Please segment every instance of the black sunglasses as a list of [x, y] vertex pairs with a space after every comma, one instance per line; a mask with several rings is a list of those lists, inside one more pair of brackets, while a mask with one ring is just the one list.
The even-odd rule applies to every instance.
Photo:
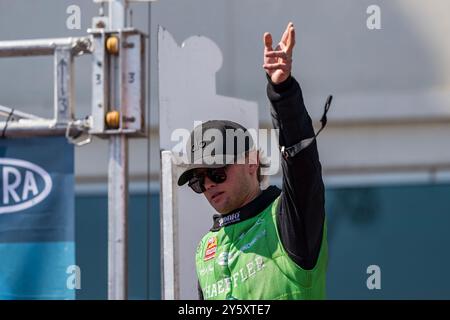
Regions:
[[189, 179], [188, 186], [195, 192], [200, 194], [205, 191], [205, 176], [207, 176], [212, 182], [217, 183], [222, 183], [227, 179], [226, 170], [227, 165], [223, 167], [215, 168], [209, 168], [199, 173], [194, 171], [193, 175], [191, 179]]

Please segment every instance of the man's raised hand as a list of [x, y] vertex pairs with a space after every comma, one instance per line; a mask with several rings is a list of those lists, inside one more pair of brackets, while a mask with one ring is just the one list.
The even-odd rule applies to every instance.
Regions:
[[272, 47], [272, 37], [270, 33], [266, 32], [264, 35], [264, 63], [263, 67], [271, 79], [273, 83], [278, 84], [286, 80], [290, 75], [292, 67], [292, 54], [295, 43], [295, 30], [292, 22], [290, 22], [287, 27], [280, 41], [274, 50]]

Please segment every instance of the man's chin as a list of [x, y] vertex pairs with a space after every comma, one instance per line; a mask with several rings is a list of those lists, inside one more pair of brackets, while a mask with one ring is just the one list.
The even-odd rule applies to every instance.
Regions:
[[225, 211], [224, 208], [216, 206], [213, 205], [214, 209], [219, 213], [222, 214], [226, 213], [226, 209]]
[[221, 214], [225, 214], [231, 210], [228, 210], [228, 208], [222, 205], [211, 203], [210, 203], [215, 210], [219, 213]]
[[226, 213], [227, 208], [226, 203], [226, 201], [222, 201], [225, 199], [220, 199], [219, 201], [215, 201], [211, 199], [208, 199], [208, 201], [213, 208], [219, 213], [221, 214]]

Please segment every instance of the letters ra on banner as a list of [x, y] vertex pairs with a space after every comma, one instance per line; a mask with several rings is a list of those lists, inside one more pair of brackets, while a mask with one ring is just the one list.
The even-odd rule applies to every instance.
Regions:
[[[65, 187], [69, 183], [73, 186], [73, 146], [69, 145], [64, 138], [52, 137], [48, 138], [16, 139], [0, 140], [0, 214], [15, 213], [21, 212], [25, 210], [38, 210], [43, 207], [47, 201], [52, 201], [56, 193], [60, 194], [62, 191], [61, 187]], [[70, 193], [64, 193], [66, 198], [70, 198]]]
[[[66, 139], [62, 137], [45, 137], [41, 138], [6, 139], [0, 140], [0, 219], [17, 220], [14, 216], [25, 213], [33, 215], [28, 219], [23, 220], [23, 223], [34, 221], [33, 223], [44, 223], [45, 227], [43, 230], [52, 230], [52, 224], [58, 223], [53, 227], [60, 230], [54, 241], [68, 239], [61, 232], [61, 222], [61, 215], [66, 216], [66, 209], [73, 214], [74, 198], [74, 154], [73, 145], [67, 143]], [[0, 230], [6, 225], [0, 220]], [[52, 236], [48, 235], [47, 239], [53, 241]], [[67, 221], [73, 221], [72, 217], [67, 217]], [[13, 236], [12, 232], [7, 232]]]

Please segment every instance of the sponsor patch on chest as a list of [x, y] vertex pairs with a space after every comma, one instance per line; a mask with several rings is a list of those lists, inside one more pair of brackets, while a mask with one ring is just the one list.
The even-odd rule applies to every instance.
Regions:
[[207, 261], [215, 257], [217, 248], [217, 239], [214, 235], [214, 237], [210, 237], [207, 242], [204, 258], [204, 261]]

